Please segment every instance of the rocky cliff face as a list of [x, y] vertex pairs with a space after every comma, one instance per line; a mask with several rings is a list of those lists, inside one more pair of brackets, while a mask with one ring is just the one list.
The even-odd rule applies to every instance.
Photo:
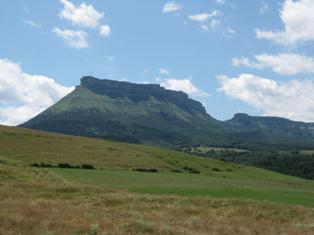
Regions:
[[90, 76], [86, 76], [81, 79], [81, 87], [86, 88], [92, 91], [97, 94], [102, 95], [108, 96], [113, 99], [118, 98], [126, 98], [130, 99], [134, 103], [146, 102], [152, 97], [160, 102], [171, 103], [189, 112], [193, 111], [197, 111], [206, 114], [205, 109], [200, 102], [190, 99], [189, 99], [188, 95], [181, 91], [168, 90], [164, 88], [157, 84], [137, 84], [126, 82], [122, 82], [110, 80], [101, 80]]

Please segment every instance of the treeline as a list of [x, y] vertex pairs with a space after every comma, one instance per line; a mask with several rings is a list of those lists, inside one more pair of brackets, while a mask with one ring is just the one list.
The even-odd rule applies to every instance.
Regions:
[[[298, 151], [283, 152], [277, 151], [236, 151], [228, 150], [216, 151], [212, 150], [205, 153], [199, 152], [193, 152], [193, 154], [214, 158], [224, 161], [236, 163], [258, 167], [267, 169], [281, 173], [285, 174], [299, 177], [307, 179], [314, 179], [314, 154], [310, 155], [303, 154]], [[192, 151], [187, 150], [188, 153]]]

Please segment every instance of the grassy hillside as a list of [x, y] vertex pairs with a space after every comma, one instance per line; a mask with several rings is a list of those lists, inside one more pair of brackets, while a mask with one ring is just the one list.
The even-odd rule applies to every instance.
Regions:
[[[55, 166], [61, 163], [67, 163], [71, 165], [89, 164], [94, 166], [97, 170], [65, 169], [51, 169], [66, 178], [92, 185], [108, 188], [114, 188], [127, 189], [131, 191], [144, 193], [198, 196], [209, 196], [260, 200], [314, 206], [314, 182], [284, 175], [262, 169], [234, 164], [159, 148], [148, 146], [129, 144], [62, 135], [17, 128], [1, 126], [0, 131], [0, 138], [1, 146], [0, 155], [11, 160], [19, 161], [26, 166], [36, 163], [50, 164]], [[158, 173], [135, 172], [134, 169], [155, 169]]]
[[191, 153], [195, 155], [219, 159], [230, 162], [258, 167], [274, 171], [289, 175], [300, 177], [302, 178], [314, 180], [314, 157], [313, 150], [293, 151], [253, 151], [249, 150], [237, 149], [198, 147], [194, 147], [192, 148], [185, 148], [181, 150], [187, 153]]
[[0, 234], [32, 234], [36, 235], [49, 234], [124, 234], [128, 235], [149, 234], [185, 234], [189, 235], [198, 234], [229, 234], [308, 235], [313, 234], [314, 210], [299, 206], [294, 206], [230, 199], [216, 199], [205, 197], [156, 196], [130, 193], [124, 190], [110, 190], [102, 187], [86, 186], [68, 181], [53, 172], [40, 168], [28, 168], [15, 161], [8, 161], [1, 158], [0, 163]]
[[[1, 126], [0, 131], [0, 234], [271, 234], [314, 234], [314, 182], [288, 176], [261, 169], [223, 162], [158, 148], [147, 146], [125, 144], [94, 139], [75, 137]], [[97, 168], [94, 170], [54, 168], [35, 168], [28, 165], [41, 162], [48, 164], [68, 163], [74, 165], [91, 164]], [[159, 171], [154, 173], [133, 171], [134, 168], [153, 168]]]
[[88, 138], [63, 135], [18, 128], [6, 127], [2, 126], [0, 129], [0, 141], [2, 145], [0, 154], [11, 159], [20, 160], [28, 165], [34, 163], [42, 162], [54, 164], [65, 162], [72, 164], [80, 164], [89, 163], [100, 169], [130, 169], [138, 167], [157, 168], [161, 171], [166, 171], [175, 170], [178, 168], [184, 171], [184, 167], [192, 167], [198, 170], [204, 170], [210, 167], [219, 167], [225, 171], [233, 164], [227, 164], [214, 160], [209, 160], [202, 158], [191, 158], [192, 155], [149, 146], [113, 142]]

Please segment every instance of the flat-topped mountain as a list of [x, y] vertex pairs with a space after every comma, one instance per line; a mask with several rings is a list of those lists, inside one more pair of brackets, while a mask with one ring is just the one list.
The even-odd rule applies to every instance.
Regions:
[[141, 102], [147, 102], [151, 98], [155, 98], [158, 102], [171, 103], [180, 108], [190, 113], [197, 112], [203, 113], [206, 117], [207, 115], [205, 109], [200, 102], [190, 99], [189, 99], [188, 95], [181, 91], [168, 90], [164, 88], [157, 84], [137, 84], [126, 82], [121, 82], [110, 80], [101, 80], [91, 77], [83, 77], [81, 80], [81, 87], [86, 88], [98, 95], [104, 95], [109, 97], [113, 99], [116, 98], [126, 98], [132, 101], [133, 103], [138, 104]]
[[219, 143], [221, 139], [227, 138], [223, 125], [206, 113], [205, 109], [200, 102], [190, 99], [184, 92], [168, 90], [158, 85], [144, 84], [134, 84], [127, 82], [123, 82], [108, 80], [101, 80], [90, 76], [81, 78], [81, 84], [71, 93], [57, 103], [21, 126], [36, 129], [78, 135], [110, 139], [136, 143], [143, 143], [172, 146], [186, 144], [193, 145], [198, 144]]
[[101, 80], [90, 76], [86, 76], [81, 79], [81, 83], [74, 91], [46, 110], [22, 125], [24, 127], [41, 130], [63, 133], [116, 140], [135, 143], [141, 143], [174, 147], [199, 145], [210, 146], [227, 146], [247, 148], [307, 148], [314, 147], [314, 124], [290, 121], [286, 119], [269, 117], [252, 117], [245, 114], [236, 114], [233, 119], [223, 122], [217, 120], [210, 116], [200, 102], [191, 99], [184, 92], [168, 90], [156, 84], [138, 84], [109, 80]]
[[276, 135], [284, 135], [293, 137], [293, 136], [302, 138], [310, 138], [308, 139], [314, 138], [314, 123], [308, 123], [292, 121], [288, 119], [277, 117], [258, 117], [250, 116], [246, 114], [242, 113], [237, 113], [232, 119], [225, 122], [226, 126], [227, 126], [237, 132], [245, 132], [249, 131], [254, 132], [259, 132], [264, 131], [271, 134]]
[[235, 114], [233, 118], [224, 122], [225, 127], [233, 132], [237, 139], [241, 144], [246, 142], [245, 146], [267, 146], [276, 149], [276, 148], [283, 149], [288, 148], [292, 148], [296, 147], [301, 149], [303, 148], [307, 148], [310, 146], [314, 146], [314, 123], [308, 123], [293, 121], [284, 118], [276, 117], [262, 117], [250, 116], [243, 113], [239, 113]]

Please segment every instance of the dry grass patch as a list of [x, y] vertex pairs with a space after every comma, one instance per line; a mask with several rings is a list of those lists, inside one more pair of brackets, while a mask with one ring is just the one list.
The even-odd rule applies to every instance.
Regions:
[[[300, 207], [292, 207], [288, 210], [293, 212], [293, 217], [280, 215], [281, 211], [287, 211], [284, 206], [260, 204], [256, 204], [252, 202], [244, 202], [204, 199], [197, 200], [179, 197], [172, 198], [164, 197], [132, 195], [124, 195], [120, 193], [100, 195], [94, 198], [76, 198], [63, 200], [53, 199], [9, 199], [1, 201], [0, 224], [0, 234], [294, 234], [313, 234], [313, 228], [306, 226], [313, 223], [313, 211]], [[115, 199], [123, 201], [120, 205], [110, 203]], [[162, 205], [156, 208], [156, 203]], [[171, 205], [172, 200], [177, 202]]]
[[154, 234], [166, 235], [179, 234], [268, 234], [300, 235], [313, 234], [314, 214], [313, 209], [302, 207], [234, 200], [228, 200], [199, 197], [156, 196], [133, 194], [126, 191], [114, 191], [91, 187], [82, 186], [78, 184], [68, 182], [55, 174], [39, 169], [26, 168], [6, 162], [0, 165], [0, 234], [32, 234], [36, 235], [51, 234], [119, 234], [123, 235]]

